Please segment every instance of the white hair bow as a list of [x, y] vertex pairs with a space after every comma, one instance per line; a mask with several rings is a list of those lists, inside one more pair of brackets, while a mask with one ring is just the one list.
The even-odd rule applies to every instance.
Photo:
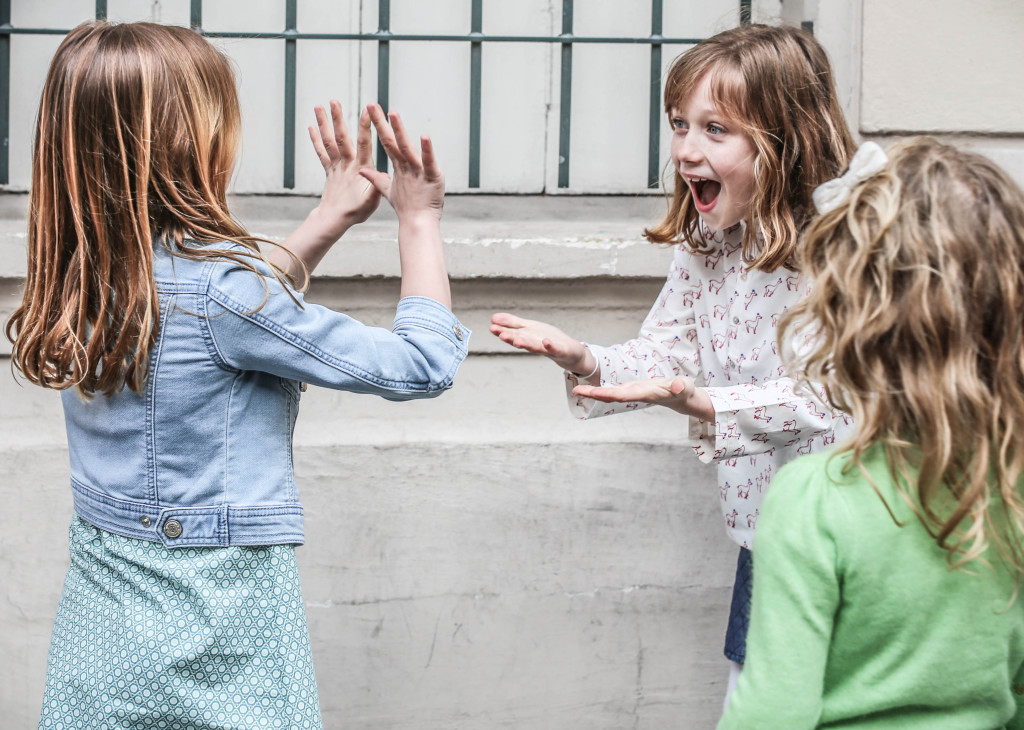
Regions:
[[824, 214], [835, 209], [848, 199], [854, 186], [882, 170], [888, 162], [888, 158], [880, 146], [873, 142], [866, 142], [861, 145], [851, 161], [848, 169], [841, 177], [829, 180], [817, 187], [812, 194], [814, 204], [819, 214]]

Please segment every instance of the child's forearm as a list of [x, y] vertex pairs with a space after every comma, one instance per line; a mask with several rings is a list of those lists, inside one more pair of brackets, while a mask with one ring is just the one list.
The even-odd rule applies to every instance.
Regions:
[[[323, 213], [319, 206], [312, 210], [306, 218], [285, 240], [281, 246], [275, 246], [267, 257], [270, 261], [298, 282], [302, 281], [306, 274], [311, 274], [319, 264], [330, 249], [352, 225], [333, 221], [329, 223], [323, 219]], [[301, 268], [305, 265], [305, 273]]]
[[426, 212], [400, 218], [398, 236], [402, 274], [401, 297], [420, 296], [434, 299], [450, 309], [451, 305], [450, 285], [445, 260], [440, 228], [440, 222], [434, 214]]

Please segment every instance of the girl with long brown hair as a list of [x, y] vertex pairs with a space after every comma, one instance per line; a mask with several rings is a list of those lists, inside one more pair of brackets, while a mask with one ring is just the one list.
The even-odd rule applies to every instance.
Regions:
[[855, 416], [855, 434], [838, 449], [798, 459], [780, 472], [764, 504], [759, 529], [748, 662], [720, 728], [886, 727], [943, 729], [1024, 727], [1024, 603], [1019, 598], [1024, 562], [1024, 190], [988, 158], [928, 138], [915, 138], [896, 144], [869, 169], [858, 152], [849, 172], [815, 194], [824, 213], [808, 229], [798, 257], [802, 271], [814, 279], [813, 293], [790, 310], [779, 328], [791, 372], [802, 380], [822, 384], [830, 402]]
[[724, 527], [740, 548], [725, 653], [731, 661], [730, 685], [744, 661], [754, 538], [761, 496], [781, 464], [833, 441], [846, 420], [794, 391], [776, 352], [775, 334], [778, 317], [805, 293], [806, 283], [794, 266], [800, 232], [812, 214], [811, 193], [816, 186], [843, 170], [855, 146], [842, 114], [826, 52], [810, 34], [796, 28], [750, 25], [728, 30], [698, 44], [674, 61], [665, 82], [664, 105], [672, 130], [672, 195], [665, 220], [645, 232], [651, 242], [675, 245], [675, 255], [665, 284], [635, 340], [609, 347], [589, 346], [548, 324], [500, 312], [492, 317], [491, 332], [514, 347], [546, 356], [565, 371], [572, 411], [581, 419], [625, 412], [656, 403], [688, 416], [679, 424], [679, 441], [689, 439], [699, 460], [716, 463]]
[[[356, 141], [351, 140], [338, 102], [317, 110], [311, 140], [327, 175], [322, 197], [305, 222], [268, 256], [230, 213], [226, 195], [237, 154], [241, 118], [230, 61], [193, 30], [156, 24], [95, 22], [74, 28], [61, 43], [47, 73], [37, 120], [30, 199], [27, 282], [23, 301], [7, 325], [15, 365], [30, 382], [61, 391], [67, 427], [75, 515], [70, 530], [71, 563], [55, 621], [40, 728], [104, 728], [322, 727], [294, 546], [304, 541], [303, 515], [292, 473], [292, 433], [304, 383], [403, 400], [437, 395], [449, 387], [466, 350], [468, 334], [453, 315], [440, 234], [444, 181], [427, 137], [417, 151], [398, 119], [372, 104], [361, 114]], [[402, 282], [393, 330], [368, 327], [345, 315], [304, 301], [306, 275], [344, 232], [373, 213], [383, 195], [398, 213]], [[371, 122], [394, 165], [394, 177], [371, 169]]]

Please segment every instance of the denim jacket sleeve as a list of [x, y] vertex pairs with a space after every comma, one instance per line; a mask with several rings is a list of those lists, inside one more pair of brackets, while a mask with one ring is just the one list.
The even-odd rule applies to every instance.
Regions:
[[376, 394], [392, 400], [433, 397], [451, 386], [460, 362], [466, 357], [470, 333], [444, 305], [426, 297], [406, 297], [399, 301], [392, 330], [368, 326], [342, 313], [304, 301], [302, 294], [286, 288], [268, 274], [261, 276], [225, 261], [210, 263], [204, 273], [207, 311], [203, 313], [210, 355], [220, 367], [238, 370], [254, 370], [334, 389]]

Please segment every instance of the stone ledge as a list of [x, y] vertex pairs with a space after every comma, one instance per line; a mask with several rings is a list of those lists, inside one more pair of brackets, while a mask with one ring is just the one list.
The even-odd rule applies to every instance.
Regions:
[[[540, 279], [570, 279], [590, 277], [664, 277], [671, 254], [667, 247], [651, 245], [642, 238], [643, 229], [658, 221], [666, 208], [661, 196], [542, 196], [456, 195], [447, 197], [442, 228], [450, 274], [453, 279], [491, 278]], [[400, 269], [396, 242], [397, 222], [386, 201], [371, 220], [351, 230], [321, 262], [315, 277], [397, 277]], [[304, 196], [238, 196], [232, 200], [234, 212], [252, 233], [280, 242], [316, 204], [316, 198]], [[22, 279], [25, 275], [25, 262], [27, 194], [0, 194], [0, 279]]]

